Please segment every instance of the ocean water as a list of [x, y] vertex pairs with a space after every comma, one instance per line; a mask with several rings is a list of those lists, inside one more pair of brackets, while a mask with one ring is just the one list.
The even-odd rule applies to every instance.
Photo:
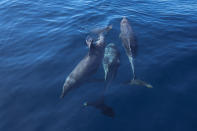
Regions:
[[[197, 89], [196, 85], [197, 77], [197, 2], [192, 0], [94, 0], [1, 0], [0, 3], [0, 105], [0, 131], [110, 131], [145, 131], [197, 131]], [[104, 88], [104, 82], [88, 82], [73, 90], [61, 100], [59, 97], [61, 93], [63, 84], [67, 76], [81, 59], [89, 52], [84, 40], [92, 29], [105, 26], [112, 24], [113, 28], [106, 36], [106, 43], [114, 42], [121, 52], [121, 64], [116, 78], [106, 93], [106, 104], [113, 108], [115, 115], [113, 118], [102, 114], [99, 110], [92, 107], [84, 107], [83, 102], [99, 98]], [[154, 88], [150, 89], [138, 86], [131, 86], [123, 84], [126, 81], [130, 80], [132, 76], [130, 65], [119, 38], [120, 28], [120, 22], [123, 16], [127, 16], [138, 40], [138, 53], [135, 60], [135, 67], [137, 76], [142, 79], [152, 84]], [[103, 78], [105, 75], [101, 66], [94, 77]]]

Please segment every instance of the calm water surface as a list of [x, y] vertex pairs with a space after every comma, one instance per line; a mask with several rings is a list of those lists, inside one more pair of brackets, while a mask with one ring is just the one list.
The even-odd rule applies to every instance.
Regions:
[[[197, 2], [193, 0], [115, 0], [26, 0], [1, 0], [0, 3], [0, 105], [0, 130], [3, 131], [109, 131], [145, 131], [197, 131], [197, 89], [196, 85], [197, 63]], [[104, 82], [94, 82], [85, 84], [69, 93], [64, 99], [59, 99], [65, 78], [88, 51], [85, 43], [85, 39], [91, 29], [108, 25], [113, 24], [113, 29], [106, 35], [106, 43], [114, 42], [117, 46], [121, 53], [121, 65], [116, 79], [106, 93], [106, 103], [114, 109], [115, 113], [115, 117], [111, 118], [101, 114], [99, 110], [91, 107], [83, 107], [83, 102], [89, 100], [96, 99], [100, 96], [104, 86]], [[132, 77], [130, 65], [119, 38], [120, 29], [120, 21], [123, 16], [127, 16], [137, 37], [139, 48], [135, 63], [137, 76], [153, 85], [154, 89], [148, 89], [136, 86], [128, 86], [121, 83], [127, 81]], [[101, 67], [95, 75], [98, 78], [104, 78], [104, 73]]]

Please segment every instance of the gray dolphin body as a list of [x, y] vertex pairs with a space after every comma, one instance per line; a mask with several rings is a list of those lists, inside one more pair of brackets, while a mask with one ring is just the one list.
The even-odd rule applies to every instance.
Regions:
[[127, 19], [125, 18], [127, 17], [123, 17], [122, 21], [121, 19], [120, 28], [121, 31], [120, 36], [121, 40], [122, 38], [122, 43], [127, 55], [129, 59], [130, 64], [131, 64], [133, 76], [133, 79], [132, 79], [130, 84], [133, 84], [142, 85], [148, 88], [152, 88], [152, 85], [149, 84], [141, 80], [137, 80], [136, 77], [134, 66], [134, 59], [137, 49], [137, 43], [135, 38], [134, 35], [133, 31]]
[[120, 54], [116, 46], [114, 45], [116, 44], [111, 43], [107, 45], [105, 49], [103, 61], [103, 66], [105, 74], [105, 79], [107, 82], [107, 84], [106, 89], [108, 85], [113, 79], [114, 79], [117, 73], [118, 67], [119, 69], [120, 61]]
[[68, 76], [65, 81], [64, 85], [63, 86], [63, 90], [61, 96], [62, 99], [68, 91], [69, 92], [72, 88], [79, 86], [78, 85], [96, 72], [102, 62], [103, 57], [104, 53], [105, 46], [104, 37], [104, 31], [107, 31], [111, 29], [113, 27], [109, 26], [105, 28], [104, 27], [103, 32], [100, 32], [98, 36], [98, 41], [97, 39], [96, 44], [93, 44], [93, 40], [90, 38], [86, 40], [86, 42], [89, 48], [89, 52], [88, 53], [79, 63], [74, 69]]

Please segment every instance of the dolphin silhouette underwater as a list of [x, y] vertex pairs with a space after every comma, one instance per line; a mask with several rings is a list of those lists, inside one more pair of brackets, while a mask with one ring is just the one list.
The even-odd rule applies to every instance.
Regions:
[[105, 49], [103, 61], [103, 67], [105, 74], [105, 80], [111, 80], [111, 79], [113, 80], [115, 78], [118, 68], [120, 64], [120, 54], [117, 48], [114, 43], [111, 43], [107, 45]]
[[99, 110], [100, 110], [101, 113], [109, 117], [113, 117], [112, 118], [115, 116], [115, 112], [114, 112], [113, 108], [105, 104], [104, 97], [103, 95], [101, 98], [95, 101], [90, 101], [86, 102], [85, 101], [83, 105], [86, 106], [90, 106], [95, 108]]
[[67, 93], [72, 89], [77, 87], [84, 81], [91, 76], [97, 71], [99, 67], [102, 62], [104, 54], [105, 44], [104, 37], [104, 33], [112, 29], [112, 25], [108, 26], [99, 30], [98, 31], [98, 39], [95, 43], [94, 45], [93, 40], [90, 36], [86, 41], [86, 43], [89, 49], [89, 51], [88, 53], [78, 64], [68, 76], [66, 79], [64, 84], [63, 87], [62, 93], [60, 97], [63, 98], [65, 95]]
[[105, 49], [103, 61], [103, 67], [105, 75], [104, 77], [106, 82], [106, 84], [105, 91], [111, 83], [115, 78], [117, 73], [117, 71], [120, 65], [120, 53], [114, 43], [111, 43], [107, 45]]
[[129, 61], [131, 65], [133, 75], [133, 79], [130, 82], [131, 85], [136, 84], [136, 85], [140, 85], [144, 86], [148, 88], [153, 88], [152, 85], [149, 84], [144, 81], [140, 80], [141, 79], [136, 79], [136, 77], [134, 65], [134, 58], [136, 54], [137, 48], [137, 43], [132, 29], [126, 17], [123, 17], [123, 18], [120, 23], [120, 28], [121, 34], [120, 32], [120, 37], [122, 41], [122, 44], [129, 59]]

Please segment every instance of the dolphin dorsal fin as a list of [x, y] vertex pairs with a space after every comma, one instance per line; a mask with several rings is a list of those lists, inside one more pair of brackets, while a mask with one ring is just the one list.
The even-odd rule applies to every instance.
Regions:
[[86, 43], [89, 49], [90, 49], [92, 44], [93, 44], [93, 38], [89, 36], [87, 36], [86, 41]]
[[89, 56], [93, 50], [94, 50], [95, 46], [93, 43], [93, 40], [89, 35], [86, 39], [86, 43], [89, 49]]

